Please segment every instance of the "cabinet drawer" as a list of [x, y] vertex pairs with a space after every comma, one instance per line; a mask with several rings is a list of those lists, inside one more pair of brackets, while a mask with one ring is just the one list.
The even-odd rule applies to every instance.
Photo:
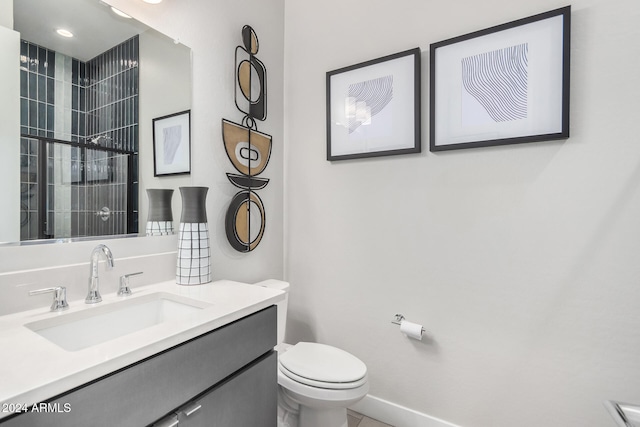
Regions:
[[243, 369], [231, 377], [226, 379], [201, 396], [185, 405], [178, 411], [164, 418], [151, 427], [166, 427], [174, 425], [181, 427], [277, 427], [277, 353], [271, 352]]
[[276, 345], [276, 306], [268, 308], [191, 340], [48, 401], [71, 410], [65, 413], [49, 413], [29, 412], [6, 420], [1, 427], [27, 426], [32, 427], [86, 426], [144, 426], [175, 410], [185, 403], [271, 350]]

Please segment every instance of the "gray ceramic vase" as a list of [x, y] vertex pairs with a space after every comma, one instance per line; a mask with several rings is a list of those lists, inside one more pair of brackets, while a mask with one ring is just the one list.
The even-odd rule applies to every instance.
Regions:
[[174, 190], [170, 189], [146, 189], [149, 201], [149, 208], [146, 226], [146, 235], [150, 236], [169, 235], [174, 233], [173, 224], [173, 219], [171, 201]]

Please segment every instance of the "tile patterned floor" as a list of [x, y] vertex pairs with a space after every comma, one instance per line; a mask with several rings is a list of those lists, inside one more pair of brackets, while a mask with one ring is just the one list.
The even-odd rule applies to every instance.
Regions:
[[389, 425], [362, 415], [358, 413], [348, 409], [348, 427], [394, 427]]

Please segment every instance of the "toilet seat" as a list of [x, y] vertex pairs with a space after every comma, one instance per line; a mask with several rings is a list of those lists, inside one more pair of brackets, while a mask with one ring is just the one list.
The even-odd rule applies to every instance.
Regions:
[[283, 370], [279, 368], [277, 376], [280, 389], [284, 394], [298, 404], [313, 408], [331, 408], [336, 409], [341, 408], [345, 408], [362, 399], [368, 392], [369, 388], [369, 384], [366, 380], [362, 385], [356, 388], [342, 389], [310, 386], [297, 381], [285, 375]]
[[345, 351], [331, 346], [317, 343], [300, 342], [279, 356], [279, 368], [282, 374], [299, 383], [314, 387], [333, 390], [354, 389], [359, 387], [367, 382], [367, 375], [366, 365], [356, 357]]
[[296, 382], [301, 384], [319, 388], [327, 389], [332, 390], [353, 389], [361, 386], [367, 382], [367, 378], [366, 376], [357, 381], [353, 382], [344, 383], [344, 382], [339, 383], [337, 382], [324, 382], [302, 377], [293, 373], [280, 364], [279, 366], [280, 372], [287, 377]]

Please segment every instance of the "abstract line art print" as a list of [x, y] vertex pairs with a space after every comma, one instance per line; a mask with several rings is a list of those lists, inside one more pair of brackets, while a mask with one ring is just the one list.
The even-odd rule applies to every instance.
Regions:
[[[491, 119], [496, 122], [503, 122], [527, 118], [528, 100], [528, 65], [527, 61], [528, 47], [527, 42], [519, 45], [467, 57], [461, 59], [462, 83], [465, 91], [475, 99], [483, 108]], [[463, 109], [466, 107], [463, 100]]]
[[382, 77], [350, 85], [349, 86], [347, 101], [347, 116], [349, 120], [348, 128], [350, 133], [352, 133], [363, 124], [370, 124], [373, 117], [379, 113], [390, 103], [393, 98], [393, 75], [389, 75]]
[[156, 118], [152, 120], [153, 125], [154, 167], [154, 176], [186, 174], [190, 174], [190, 110], [188, 110]]
[[327, 108], [327, 161], [416, 153], [421, 152], [421, 100], [421, 52], [419, 47], [406, 51], [327, 72], [326, 78]]
[[171, 126], [163, 129], [164, 147], [164, 164], [169, 165], [174, 163], [175, 157], [181, 142], [182, 136], [182, 131], [181, 126], [177, 125], [175, 126]]
[[569, 135], [570, 46], [571, 5], [435, 43], [430, 45], [430, 103], [429, 120], [430, 152], [566, 139]]

